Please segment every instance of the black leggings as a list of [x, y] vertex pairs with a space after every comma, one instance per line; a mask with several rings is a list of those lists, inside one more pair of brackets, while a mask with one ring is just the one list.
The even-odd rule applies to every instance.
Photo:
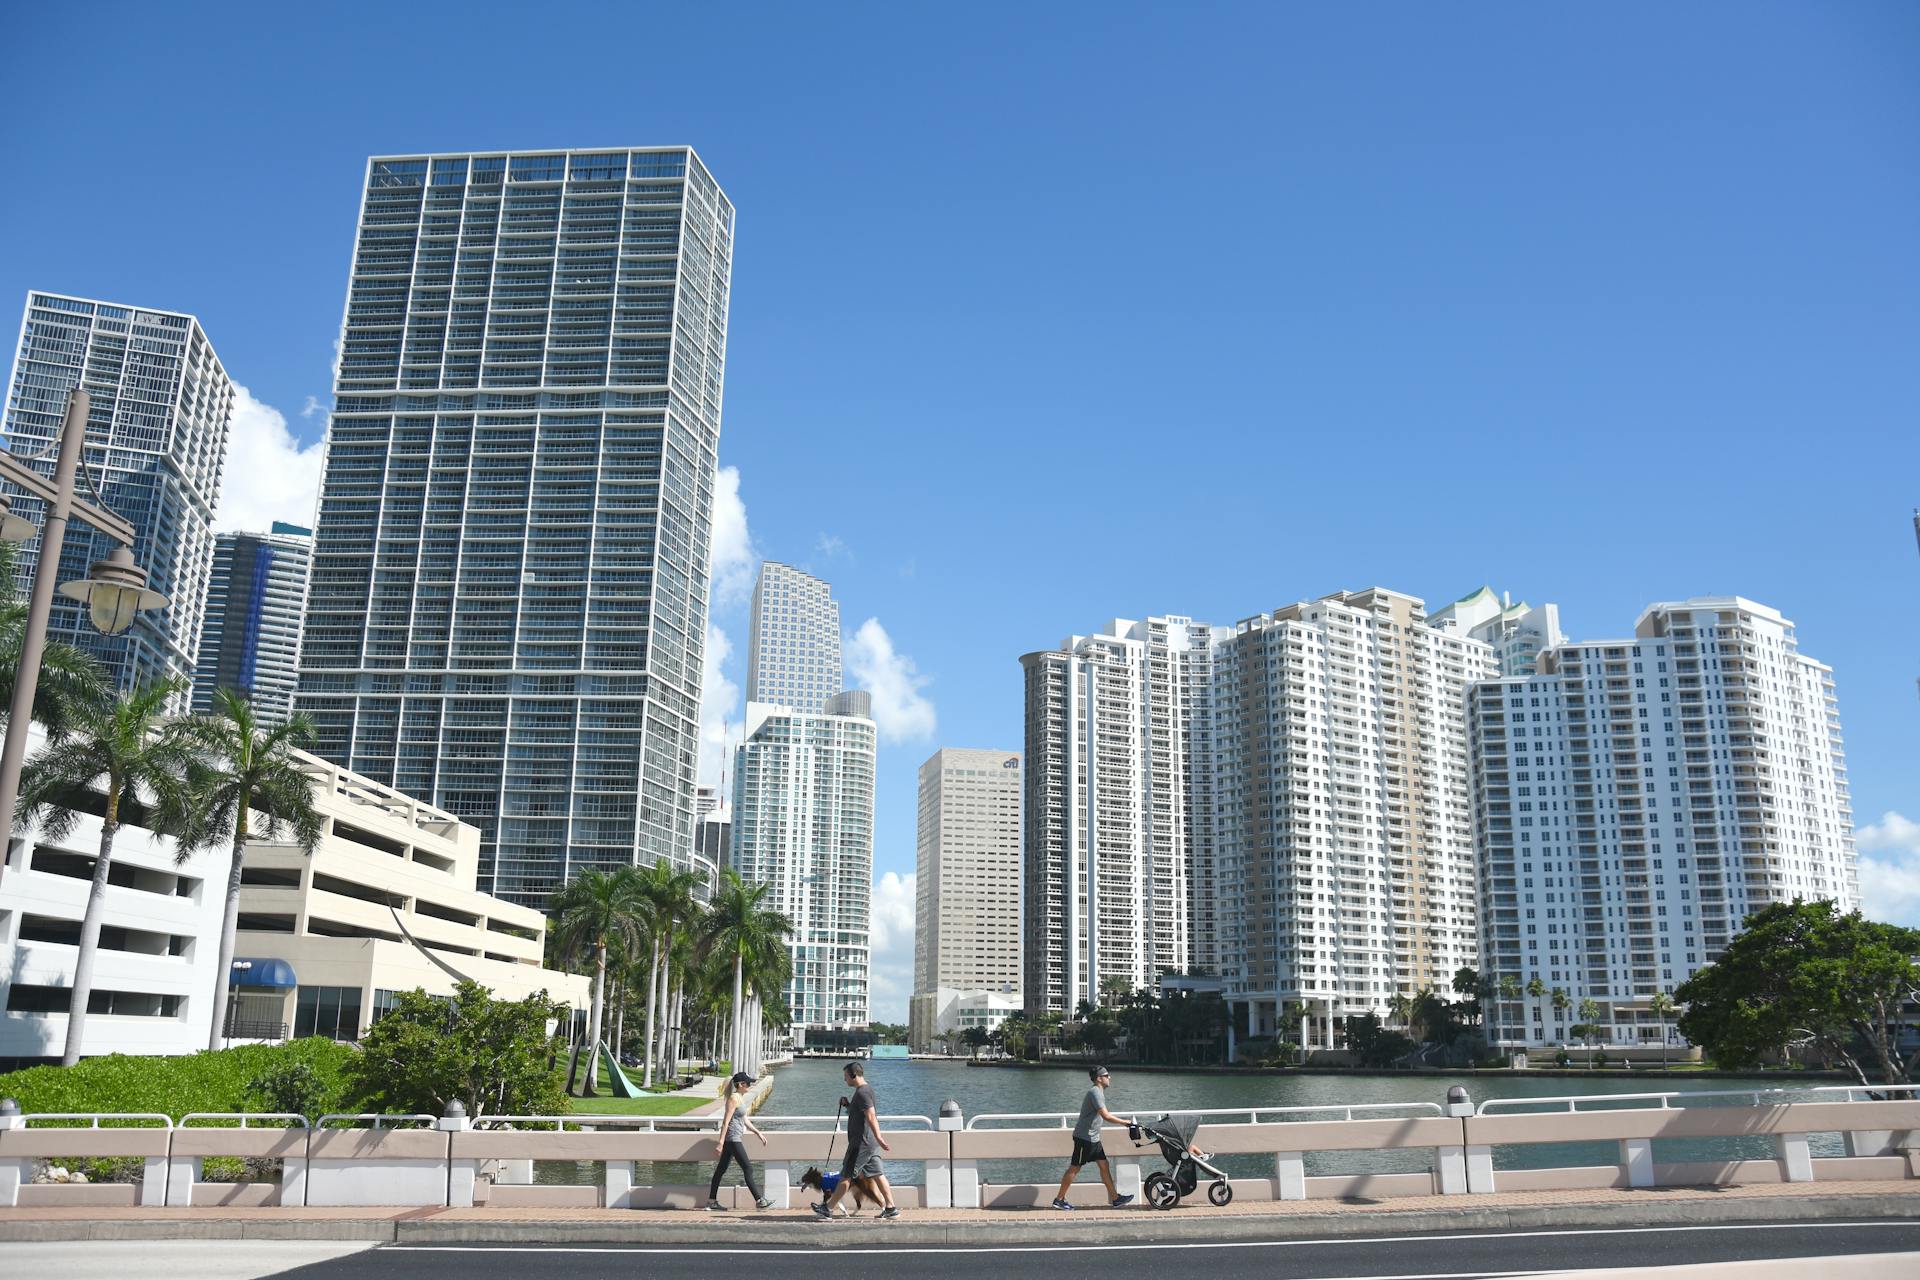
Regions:
[[727, 1139], [711, 1180], [709, 1194], [709, 1200], [715, 1199], [726, 1171], [730, 1162], [738, 1162], [746, 1185], [756, 1201], [764, 1198], [751, 1165], [744, 1142], [738, 1139]]

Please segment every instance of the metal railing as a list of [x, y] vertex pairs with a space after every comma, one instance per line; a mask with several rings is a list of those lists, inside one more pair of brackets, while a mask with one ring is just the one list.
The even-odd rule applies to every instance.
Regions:
[[604, 1128], [652, 1133], [718, 1132], [719, 1116], [645, 1116], [587, 1113], [576, 1113], [567, 1115], [484, 1115], [473, 1119], [472, 1128], [476, 1131], [494, 1131], [539, 1125], [552, 1125], [557, 1133], [571, 1128], [578, 1131], [592, 1131]]
[[[1421, 1102], [1398, 1103], [1343, 1103], [1303, 1106], [1225, 1108], [1182, 1108], [1117, 1112], [1133, 1123], [1150, 1123], [1167, 1114], [1192, 1115], [1206, 1119], [1232, 1117], [1231, 1123], [1289, 1123], [1302, 1116], [1336, 1117], [1344, 1122], [1360, 1118], [1389, 1118], [1393, 1115], [1439, 1116], [1445, 1113], [1438, 1104]], [[968, 1118], [965, 1128], [970, 1131], [979, 1128], [1070, 1128], [1078, 1117], [1078, 1112], [1053, 1112], [1049, 1113], [985, 1113]], [[999, 1123], [1013, 1121], [1044, 1121], [1048, 1123], [1016, 1125]], [[1384, 1112], [1388, 1115], [1374, 1117], [1360, 1116], [1360, 1112]]]
[[193, 1121], [222, 1121], [239, 1120], [239, 1125], [206, 1125], [200, 1127], [213, 1128], [234, 1128], [247, 1129], [249, 1120], [277, 1120], [293, 1122], [276, 1127], [308, 1129], [312, 1127], [305, 1116], [295, 1113], [189, 1113], [182, 1116], [174, 1127], [185, 1129]]
[[[20, 1118], [30, 1129], [36, 1121], [63, 1120], [85, 1120], [91, 1122], [85, 1126], [68, 1125], [48, 1126], [65, 1128], [84, 1127], [99, 1129], [101, 1120], [120, 1121], [154, 1121], [157, 1125], [146, 1126], [170, 1129], [175, 1127], [171, 1117], [160, 1113], [82, 1113], [76, 1112], [56, 1113], [29, 1113]], [[140, 1127], [131, 1125], [115, 1125], [114, 1127]]]
[[[844, 1129], [844, 1114], [836, 1115], [770, 1116], [753, 1116], [754, 1123], [765, 1129], [773, 1125], [783, 1127], [807, 1123], [825, 1123], [830, 1128]], [[936, 1128], [932, 1118], [922, 1115], [882, 1115], [877, 1118], [884, 1127], [895, 1127], [916, 1126], [929, 1130]]]
[[423, 1124], [431, 1128], [437, 1121], [437, 1117], [423, 1113], [332, 1113], [320, 1116], [311, 1126], [316, 1129], [325, 1128], [335, 1122], [346, 1122], [337, 1127], [356, 1127], [371, 1121], [371, 1128], [378, 1129], [397, 1126], [402, 1123]]
[[[1525, 1097], [1489, 1099], [1479, 1104], [1475, 1115], [1494, 1114], [1496, 1109], [1509, 1114], [1531, 1107], [1541, 1114], [1582, 1112], [1582, 1104], [1640, 1102], [1647, 1105], [1633, 1107], [1592, 1105], [1583, 1109], [1587, 1111], [1621, 1110], [1686, 1109], [1686, 1101], [1711, 1098], [1737, 1098], [1749, 1100], [1742, 1104], [1715, 1104], [1760, 1106], [1777, 1105], [1797, 1099], [1812, 1101], [1856, 1101], [1855, 1094], [1920, 1094], [1920, 1085], [1786, 1086], [1767, 1089], [1684, 1091], [1620, 1094], [1581, 1095], [1529, 1098]], [[1818, 1098], [1810, 1095], [1844, 1095], [1837, 1098]], [[1678, 1107], [1673, 1102], [1674, 1098], [1684, 1100]]]

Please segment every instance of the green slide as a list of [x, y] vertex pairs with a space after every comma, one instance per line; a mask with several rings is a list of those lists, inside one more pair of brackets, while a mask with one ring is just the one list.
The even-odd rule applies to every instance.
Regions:
[[617, 1061], [603, 1040], [599, 1046], [603, 1079], [602, 1083], [614, 1096], [625, 1098], [639, 1098], [647, 1096], [644, 1090], [634, 1084], [622, 1071]]

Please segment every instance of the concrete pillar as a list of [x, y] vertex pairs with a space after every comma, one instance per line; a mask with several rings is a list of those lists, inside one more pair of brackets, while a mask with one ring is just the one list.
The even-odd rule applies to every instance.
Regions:
[[534, 1161], [530, 1159], [508, 1159], [499, 1162], [499, 1171], [495, 1179], [497, 1184], [506, 1185], [531, 1185], [534, 1180]]
[[981, 1187], [977, 1162], [969, 1159], [956, 1159], [950, 1162], [951, 1190], [951, 1207], [958, 1209], [977, 1209], [981, 1207]]
[[308, 1159], [304, 1156], [283, 1158], [279, 1205], [284, 1206], [306, 1206], [308, 1175]]
[[[31, 1160], [24, 1158], [0, 1158], [0, 1207], [14, 1207], [18, 1205], [20, 1187], [31, 1179]], [[14, 1099], [0, 1099], [0, 1131], [24, 1129], [25, 1121]]]
[[1276, 1200], [1292, 1200], [1303, 1201], [1307, 1198], [1305, 1180], [1303, 1153], [1296, 1151], [1283, 1151], [1276, 1154], [1274, 1195]]
[[952, 1208], [952, 1162], [944, 1159], [930, 1159], [924, 1162], [924, 1181], [922, 1187], [922, 1206], [926, 1208]]
[[631, 1201], [633, 1182], [633, 1170], [631, 1161], [607, 1160], [603, 1165], [602, 1207], [624, 1209], [633, 1207]]
[[1465, 1147], [1467, 1189], [1470, 1194], [1489, 1194], [1495, 1191], [1495, 1178], [1490, 1145], [1470, 1144]]
[[790, 1208], [791, 1177], [789, 1167], [785, 1161], [774, 1161], [763, 1164], [761, 1171], [764, 1193], [777, 1209]]
[[1776, 1134], [1775, 1142], [1785, 1180], [1789, 1182], [1810, 1182], [1814, 1180], [1807, 1134]]
[[165, 1156], [145, 1158], [138, 1203], [144, 1206], [166, 1204], [169, 1161]]
[[171, 1159], [167, 1185], [166, 1204], [172, 1207], [188, 1207], [192, 1205], [193, 1188], [201, 1179], [203, 1171], [203, 1159], [199, 1157], [175, 1157]]
[[1441, 1195], [1467, 1195], [1470, 1189], [1465, 1151], [1464, 1146], [1441, 1146], [1436, 1148], [1436, 1168]]
[[1629, 1186], [1635, 1188], [1649, 1188], [1655, 1185], [1652, 1139], [1629, 1138], [1620, 1140], [1621, 1162], [1625, 1169]]
[[1845, 1135], [1845, 1150], [1849, 1157], [1881, 1156], [1894, 1153], [1896, 1131], [1847, 1131]]
[[1140, 1196], [1144, 1179], [1141, 1160], [1135, 1158], [1123, 1157], [1114, 1158], [1112, 1164], [1115, 1180], [1116, 1194], [1120, 1196]]

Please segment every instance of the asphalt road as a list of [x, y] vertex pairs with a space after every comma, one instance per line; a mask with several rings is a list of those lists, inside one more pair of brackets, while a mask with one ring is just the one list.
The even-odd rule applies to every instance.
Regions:
[[1252, 1274], [1263, 1280], [1451, 1280], [1603, 1267], [1670, 1266], [1746, 1260], [1920, 1251], [1920, 1222], [1839, 1222], [1449, 1234], [1292, 1241], [1100, 1246], [1015, 1246], [882, 1248], [826, 1252], [798, 1247], [654, 1248], [614, 1246], [398, 1246], [358, 1252], [272, 1274], [309, 1280], [467, 1280], [479, 1273], [512, 1273], [516, 1280], [712, 1280], [716, 1276], [773, 1280], [867, 1280], [912, 1275], [918, 1280], [968, 1280], [990, 1271], [999, 1280], [1163, 1280], [1170, 1273]]

